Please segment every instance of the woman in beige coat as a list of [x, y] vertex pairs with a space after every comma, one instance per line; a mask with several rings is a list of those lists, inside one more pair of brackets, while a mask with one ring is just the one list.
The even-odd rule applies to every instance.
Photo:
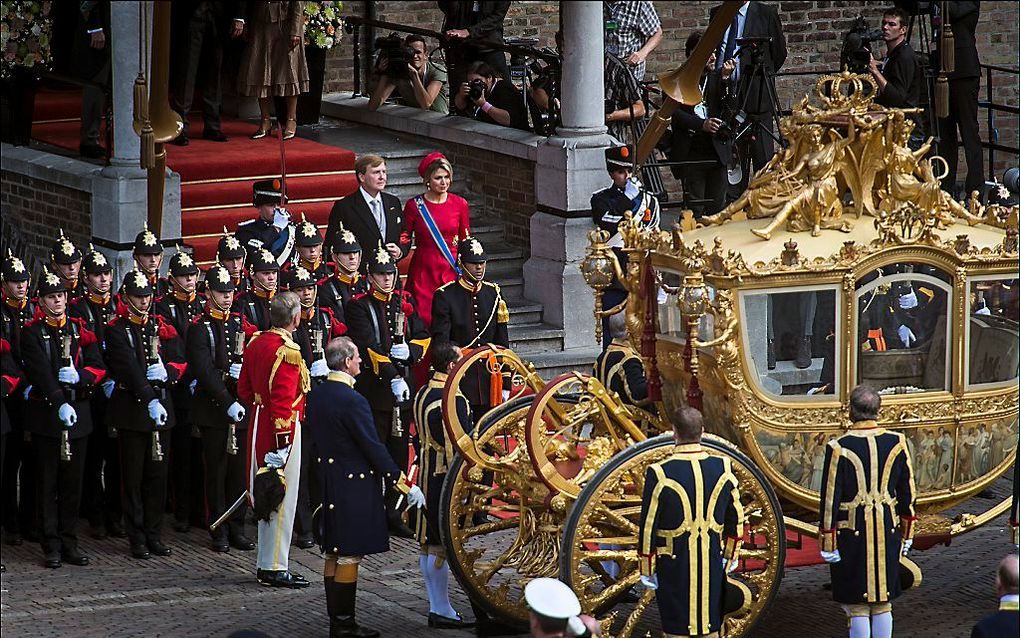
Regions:
[[244, 3], [244, 15], [234, 20], [232, 36], [237, 37], [246, 36], [247, 44], [241, 62], [238, 87], [240, 95], [258, 97], [262, 123], [251, 139], [264, 138], [271, 130], [270, 102], [274, 96], [284, 96], [286, 101], [286, 122], [283, 132], [283, 139], [293, 138], [296, 132], [296, 107], [298, 94], [308, 91], [309, 79], [302, 42], [304, 29], [303, 2], [294, 0], [285, 1], [252, 1]]

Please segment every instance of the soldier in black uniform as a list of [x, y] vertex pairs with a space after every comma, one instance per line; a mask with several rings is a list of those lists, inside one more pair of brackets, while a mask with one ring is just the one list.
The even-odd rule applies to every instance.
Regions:
[[64, 234], [60, 228], [58, 238], [51, 249], [49, 266], [52, 272], [60, 277], [68, 294], [68, 304], [81, 294], [79, 288], [81, 267], [83, 255]]
[[[20, 489], [33, 484], [35, 474], [30, 442], [26, 441], [23, 430], [25, 401], [23, 393], [27, 386], [24, 382], [17, 393], [8, 397], [5, 402], [11, 423], [12, 431], [4, 458], [2, 481], [3, 493], [3, 526], [6, 533], [6, 543], [13, 545], [21, 545], [23, 535], [30, 540], [35, 539], [36, 519], [36, 506], [35, 489]], [[20, 337], [25, 324], [32, 319], [35, 312], [35, 303], [29, 298], [30, 273], [20, 258], [12, 255], [9, 250], [2, 264], [0, 291], [0, 337], [9, 342], [13, 359], [18, 365], [22, 360], [20, 346]]]
[[[347, 307], [347, 325], [351, 339], [358, 345], [367, 368], [358, 378], [356, 388], [370, 402], [379, 440], [385, 441], [398, 467], [406, 468], [408, 459], [408, 437], [410, 389], [405, 378], [411, 366], [421, 360], [428, 348], [430, 339], [422, 321], [414, 309], [412, 296], [405, 291], [394, 291], [398, 275], [396, 265], [385, 248], [379, 246], [368, 262], [370, 292], [354, 297]], [[406, 538], [413, 537], [413, 532], [403, 524], [397, 508], [397, 496], [391, 492], [387, 499], [391, 533]]]
[[133, 247], [133, 259], [135, 263], [135, 268], [145, 274], [152, 287], [155, 297], [163, 296], [169, 292], [168, 283], [159, 277], [164, 251], [164, 246], [158, 237], [148, 229], [146, 225], [136, 236]]
[[283, 271], [288, 272], [296, 266], [300, 266], [306, 269], [310, 273], [317, 284], [323, 282], [332, 274], [330, 265], [323, 258], [323, 239], [321, 233], [315, 224], [307, 220], [302, 213], [302, 221], [296, 226], [295, 258], [283, 265]]
[[[193, 521], [196, 527], [204, 527], [204, 507], [202, 491], [203, 484], [200, 441], [197, 430], [193, 428], [189, 408], [195, 381], [194, 377], [188, 372], [174, 384], [172, 390], [176, 426], [170, 434], [170, 488], [174, 518], [173, 529], [179, 533], [186, 533]], [[193, 320], [203, 313], [203, 301], [196, 292], [199, 268], [188, 253], [177, 252], [171, 257], [166, 285], [167, 293], [154, 301], [152, 311], [175, 329], [183, 346]]]
[[868, 386], [856, 386], [850, 396], [850, 419], [854, 426], [847, 433], [828, 442], [825, 451], [820, 498], [819, 527], [822, 557], [830, 566], [833, 599], [841, 604], [849, 619], [850, 635], [889, 638], [892, 634], [892, 601], [901, 594], [901, 563], [917, 568], [905, 557], [912, 543], [916, 493], [909, 448], [904, 434], [877, 427], [882, 397]]
[[116, 382], [107, 411], [108, 424], [117, 429], [121, 457], [125, 523], [133, 557], [147, 560], [151, 555], [166, 556], [172, 552], [161, 540], [162, 515], [166, 499], [167, 464], [162, 450], [167, 438], [161, 434], [175, 425], [173, 403], [169, 389], [186, 371], [179, 338], [173, 327], [151, 311], [153, 289], [147, 277], [141, 271], [129, 271], [126, 276], [120, 293], [122, 304], [117, 317], [110, 323], [105, 336], [105, 354], [109, 372]]
[[[447, 444], [442, 415], [442, 397], [448, 375], [461, 355], [459, 348], [448, 341], [434, 343], [431, 353], [431, 365], [434, 371], [427, 384], [418, 391], [414, 401], [414, 416], [420, 439], [420, 460], [417, 483], [425, 494], [425, 507], [416, 511], [416, 537], [420, 545], [419, 567], [426, 584], [430, 608], [428, 623], [429, 627], [452, 628], [468, 626], [451, 604], [448, 591], [449, 567], [439, 529], [439, 516], [442, 487], [453, 455], [452, 447]], [[456, 399], [457, 411], [462, 423], [471, 423], [471, 412], [467, 398], [458, 391]]]
[[[186, 344], [188, 368], [197, 382], [192, 402], [191, 417], [201, 433], [202, 458], [205, 466], [205, 491], [208, 514], [211, 521], [217, 519], [225, 512], [231, 501], [243, 492], [245, 461], [243, 449], [247, 424], [245, 409], [237, 399], [236, 385], [240, 375], [244, 344], [256, 331], [238, 312], [231, 312], [235, 285], [229, 271], [217, 263], [206, 272], [206, 301], [202, 314], [189, 329]], [[231, 546], [242, 551], [252, 551], [256, 544], [244, 534], [244, 509], [243, 505], [220, 527], [211, 533], [211, 548], [216, 552], [227, 552]]]
[[[619, 248], [623, 243], [618, 234], [618, 227], [628, 213], [644, 228], [657, 229], [659, 225], [660, 209], [658, 201], [655, 196], [645, 191], [637, 181], [632, 178], [633, 145], [607, 148], [605, 152], [607, 170], [613, 182], [610, 186], [593, 194], [591, 198], [592, 219], [598, 229], [609, 233], [610, 241], [622, 269], [626, 272], [627, 257]], [[622, 303], [628, 295], [621, 282], [615, 280], [604, 293], [603, 306], [608, 310]], [[608, 317], [603, 317], [603, 348], [607, 348], [611, 339], [608, 335]]]
[[345, 321], [346, 313], [345, 308], [352, 297], [368, 291], [367, 279], [363, 278], [360, 273], [362, 250], [353, 233], [344, 228], [342, 222], [333, 239], [331, 250], [333, 274], [325, 281], [320, 282], [318, 296], [320, 306], [330, 308], [338, 321]]
[[[301, 306], [301, 323], [292, 334], [301, 351], [302, 357], [309, 370], [313, 386], [324, 381], [329, 372], [325, 359], [324, 347], [330, 339], [346, 334], [346, 326], [335, 318], [331, 309], [316, 305], [317, 283], [312, 274], [299, 264], [293, 268], [284, 276], [286, 289], [298, 295]], [[318, 502], [315, 459], [317, 455], [313, 444], [302, 445], [302, 455], [299, 491], [295, 513], [295, 545], [303, 550], [315, 546], [312, 531], [312, 513], [313, 503]]]
[[[498, 285], [484, 280], [487, 257], [483, 245], [476, 238], [468, 236], [460, 244], [458, 254], [461, 273], [457, 279], [440, 287], [433, 296], [431, 329], [434, 343], [450, 342], [465, 350], [491, 344], [509, 348], [508, 329], [509, 314]], [[500, 389], [502, 381], [498, 373], [493, 375], [487, 368], [485, 362], [480, 362], [469, 370], [460, 388], [470, 403], [472, 413], [478, 418], [496, 404], [504, 400], [509, 393], [509, 388], [492, 397], [493, 382]]]
[[218, 264], [226, 268], [233, 281], [235, 297], [247, 291], [251, 285], [245, 272], [245, 261], [247, 252], [236, 236], [232, 234], [224, 227], [224, 233], [218, 243], [216, 256]]
[[264, 249], [257, 249], [252, 254], [250, 268], [252, 272], [250, 289], [246, 292], [235, 296], [233, 311], [238, 312], [261, 332], [271, 329], [269, 310], [269, 303], [276, 294], [278, 288], [279, 268], [271, 253]]
[[[120, 463], [115, 441], [111, 439], [106, 423], [108, 400], [116, 383], [108, 377], [101, 383], [101, 391], [93, 391], [90, 403], [92, 430], [86, 451], [82, 495], [83, 515], [89, 520], [93, 536], [103, 540], [108, 534], [119, 538], [124, 536], [120, 490]], [[117, 297], [112, 294], [112, 267], [104, 255], [90, 246], [82, 262], [84, 294], [69, 305], [68, 315], [84, 320], [85, 327], [95, 334], [100, 346], [104, 342], [106, 325], [116, 314]]]
[[363, 556], [389, 551], [387, 516], [382, 497], [383, 488], [406, 495], [408, 504], [421, 508], [425, 500], [420, 488], [411, 485], [405, 475], [393, 461], [374, 427], [369, 401], [353, 389], [362, 364], [358, 348], [348, 337], [338, 337], [326, 345], [326, 358], [331, 371], [326, 382], [318, 385], [307, 396], [305, 426], [322, 459], [320, 481], [322, 499], [316, 511], [316, 529], [322, 534], [317, 540], [325, 556], [324, 581], [331, 636], [346, 636], [368, 638], [379, 636], [379, 632], [358, 626], [355, 616], [358, 566]]
[[67, 317], [67, 291], [61, 278], [44, 267], [38, 288], [40, 314], [25, 326], [20, 345], [29, 387], [25, 411], [25, 430], [31, 434], [37, 469], [37, 488], [40, 499], [42, 542], [46, 568], [59, 568], [63, 562], [84, 567], [90, 560], [79, 551], [76, 530], [79, 514], [82, 480], [88, 437], [92, 430], [89, 397], [95, 386], [103, 381], [106, 373], [95, 334], [86, 328], [84, 320]]
[[258, 209], [258, 217], [239, 224], [236, 233], [237, 239], [250, 255], [263, 248], [271, 252], [279, 267], [290, 259], [296, 237], [296, 230], [284, 206], [287, 200], [286, 196], [281, 197], [281, 180], [265, 180], [253, 183], [253, 205]]
[[599, 355], [593, 367], [593, 374], [609, 391], [617, 394], [625, 403], [638, 407], [646, 408], [649, 404], [646, 378], [642, 360], [631, 344], [627, 336], [626, 315], [624, 310], [609, 316], [609, 334], [612, 340], [608, 348]]

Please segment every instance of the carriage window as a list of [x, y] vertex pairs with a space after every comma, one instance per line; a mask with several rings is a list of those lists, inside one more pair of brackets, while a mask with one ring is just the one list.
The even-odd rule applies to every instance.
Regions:
[[1005, 382], [1017, 379], [1020, 362], [1020, 331], [1018, 325], [1020, 310], [1020, 282], [1016, 279], [977, 280], [971, 283], [969, 297], [969, 365], [968, 380], [971, 385]]
[[951, 323], [948, 315], [952, 280], [950, 275], [930, 265], [909, 263], [884, 266], [860, 279], [856, 295], [857, 329], [857, 383], [869, 385], [886, 394], [898, 394], [949, 389], [949, 361]]
[[774, 395], [819, 395], [834, 394], [836, 386], [836, 290], [814, 290], [760, 293], [753, 292], [742, 295], [742, 316], [747, 352], [759, 384], [767, 392]]

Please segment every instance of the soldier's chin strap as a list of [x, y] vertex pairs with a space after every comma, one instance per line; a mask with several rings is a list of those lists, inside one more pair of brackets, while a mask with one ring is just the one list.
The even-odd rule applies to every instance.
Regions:
[[480, 290], [482, 281], [484, 280], [485, 272], [485, 265], [483, 262], [483, 268], [481, 276], [476, 277], [470, 273], [470, 271], [461, 264], [461, 278], [473, 288], [476, 293]]
[[125, 305], [128, 309], [130, 314], [134, 316], [141, 323], [145, 323], [147, 320], [149, 315], [149, 311], [144, 311], [138, 308], [132, 301], [130, 295], [124, 295], [124, 301]]

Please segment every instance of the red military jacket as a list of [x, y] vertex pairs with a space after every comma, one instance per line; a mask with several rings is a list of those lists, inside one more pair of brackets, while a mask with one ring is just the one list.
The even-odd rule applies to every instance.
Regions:
[[238, 384], [238, 397], [254, 408], [249, 411], [248, 450], [249, 476], [259, 467], [263, 466], [266, 453], [291, 445], [297, 422], [303, 418], [305, 395], [310, 390], [310, 377], [299, 348], [287, 330], [275, 328], [268, 331], [256, 333], [244, 351], [241, 374]]

